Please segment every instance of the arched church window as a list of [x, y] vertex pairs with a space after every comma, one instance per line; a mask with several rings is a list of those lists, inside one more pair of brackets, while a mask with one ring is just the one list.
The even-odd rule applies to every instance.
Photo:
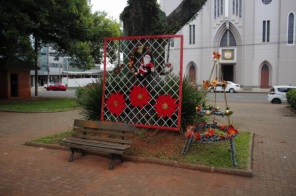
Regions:
[[288, 17], [288, 44], [293, 44], [294, 42], [294, 14], [292, 13], [290, 13]]
[[224, 34], [221, 40], [220, 45], [221, 47], [236, 46], [236, 41], [233, 34], [230, 30], [227, 30]]

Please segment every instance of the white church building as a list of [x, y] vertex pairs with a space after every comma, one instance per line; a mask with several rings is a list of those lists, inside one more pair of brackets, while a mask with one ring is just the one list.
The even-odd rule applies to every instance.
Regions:
[[[182, 34], [184, 38], [183, 75], [190, 75], [191, 80], [199, 85], [205, 80], [209, 79], [210, 72], [213, 64], [212, 53], [217, 50], [221, 55], [220, 61], [223, 79], [241, 84], [242, 90], [251, 90], [268, 88], [273, 85], [296, 85], [296, 59], [295, 28], [296, 0], [208, 0], [203, 9], [199, 12], [197, 17], [182, 28], [177, 34]], [[181, 0], [160, 0], [160, 6], [167, 16], [183, 1]]]

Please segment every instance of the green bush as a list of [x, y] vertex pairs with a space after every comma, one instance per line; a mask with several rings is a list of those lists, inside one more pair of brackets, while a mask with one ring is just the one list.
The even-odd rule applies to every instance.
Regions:
[[291, 89], [293, 90], [288, 91], [286, 95], [288, 103], [292, 106], [290, 107], [293, 107], [295, 110], [296, 108], [296, 89]]
[[85, 119], [90, 120], [100, 120], [101, 116], [102, 92], [102, 78], [98, 78], [97, 82], [93, 83], [91, 86], [87, 87], [80, 87], [76, 89], [76, 101], [81, 107], [81, 115], [85, 117]]
[[[196, 109], [197, 105], [201, 105], [205, 102], [206, 98], [206, 92], [203, 90], [196, 90], [190, 82], [189, 77], [184, 77], [182, 84], [182, 103], [181, 122], [181, 126], [182, 130], [186, 130], [187, 125], [191, 125], [199, 121], [204, 120], [196, 115]], [[79, 87], [76, 91], [76, 102], [80, 105], [82, 109], [81, 113], [86, 119], [91, 120], [100, 120], [101, 116], [102, 98], [102, 78], [99, 78], [97, 82], [89, 88], [83, 87]], [[154, 89], [158, 88], [162, 88], [164, 92], [170, 93], [178, 91], [179, 87], [177, 80], [179, 80], [179, 77], [170, 76], [165, 79], [165, 81], [155, 85]], [[153, 91], [149, 93], [156, 93]]]

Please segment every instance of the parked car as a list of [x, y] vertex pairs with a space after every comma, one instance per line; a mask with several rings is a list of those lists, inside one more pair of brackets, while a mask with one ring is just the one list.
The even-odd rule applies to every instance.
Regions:
[[286, 93], [290, 90], [296, 88], [296, 86], [283, 85], [281, 86], [273, 86], [270, 90], [268, 96], [268, 101], [274, 104], [278, 104], [282, 103], [287, 102]]
[[45, 84], [44, 85], [45, 90], [48, 86], [54, 85], [54, 83], [49, 83], [49, 85]]
[[47, 87], [46, 86], [47, 91], [51, 91], [49, 90], [56, 91], [66, 91], [67, 89], [67, 85], [64, 84], [60, 82], [58, 83], [54, 83], [54, 84]]
[[[228, 83], [226, 87], [225, 92], [233, 93], [239, 91], [240, 89], [240, 84], [237, 84], [231, 81], [227, 81]], [[223, 90], [222, 86], [216, 86], [215, 89], [213, 89], [209, 88], [209, 91], [212, 92], [216, 91], [221, 92], [223, 92]]]

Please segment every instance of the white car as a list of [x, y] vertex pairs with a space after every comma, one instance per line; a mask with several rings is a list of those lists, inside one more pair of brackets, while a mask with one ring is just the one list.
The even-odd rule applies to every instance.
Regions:
[[268, 96], [268, 101], [274, 104], [279, 104], [285, 102], [287, 102], [286, 93], [290, 90], [296, 88], [296, 86], [283, 85], [281, 86], [273, 86], [270, 90]]
[[[240, 89], [240, 84], [237, 84], [231, 81], [227, 81], [228, 83], [225, 89], [225, 92], [233, 93], [239, 91]], [[217, 91], [219, 92], [223, 92], [223, 90], [222, 86], [217, 86], [216, 85], [215, 90], [210, 88], [209, 91], [212, 92]]]

